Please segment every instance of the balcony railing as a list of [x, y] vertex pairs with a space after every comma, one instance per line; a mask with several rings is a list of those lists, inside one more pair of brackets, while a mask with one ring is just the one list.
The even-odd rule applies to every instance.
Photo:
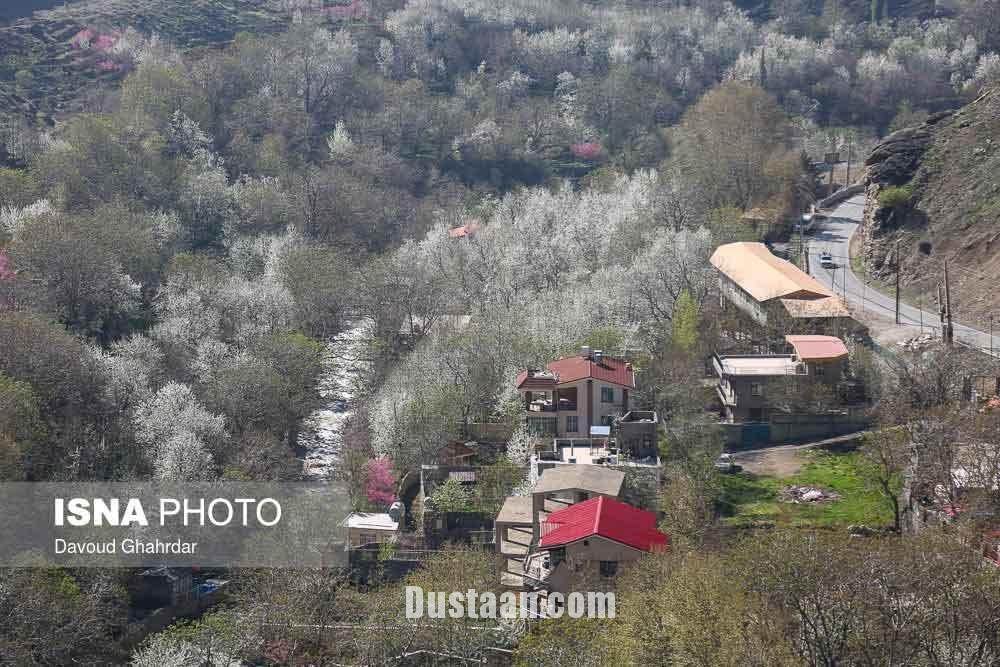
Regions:
[[549, 553], [544, 551], [533, 553], [526, 558], [524, 564], [524, 576], [536, 584], [543, 583], [549, 576], [554, 568], [551, 566]]
[[[528, 404], [527, 410], [530, 412], [556, 412], [556, 406], [552, 403], [533, 403]], [[564, 402], [559, 403], [559, 411], [577, 411], [577, 404], [574, 402]]]

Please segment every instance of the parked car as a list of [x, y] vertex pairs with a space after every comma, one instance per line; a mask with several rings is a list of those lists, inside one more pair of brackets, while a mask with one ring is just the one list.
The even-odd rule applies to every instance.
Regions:
[[820, 263], [823, 268], [836, 268], [836, 264], [834, 263], [832, 255], [828, 252], [820, 252]]
[[722, 453], [716, 460], [714, 464], [715, 469], [721, 472], [729, 474], [739, 472], [742, 468], [734, 460], [731, 454], [727, 453]]

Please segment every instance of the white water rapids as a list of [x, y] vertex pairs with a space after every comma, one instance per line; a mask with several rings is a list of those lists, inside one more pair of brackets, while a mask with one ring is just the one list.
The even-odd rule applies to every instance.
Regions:
[[362, 323], [352, 323], [349, 327], [332, 339], [328, 344], [324, 362], [325, 370], [320, 380], [320, 393], [325, 403], [305, 419], [299, 441], [305, 450], [304, 474], [307, 478], [313, 480], [330, 479], [333, 475], [342, 450], [345, 423], [352, 414], [356, 383], [368, 372], [367, 345], [369, 338], [368, 327]]

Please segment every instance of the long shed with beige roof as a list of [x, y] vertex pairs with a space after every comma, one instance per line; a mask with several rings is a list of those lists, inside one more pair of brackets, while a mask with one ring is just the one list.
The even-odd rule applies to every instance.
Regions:
[[850, 313], [843, 301], [826, 287], [791, 263], [772, 254], [764, 244], [753, 242], [738, 242], [719, 246], [709, 261], [719, 271], [721, 294], [759, 323], [765, 324], [774, 313], [795, 319], [811, 319], [824, 320], [850, 317]]

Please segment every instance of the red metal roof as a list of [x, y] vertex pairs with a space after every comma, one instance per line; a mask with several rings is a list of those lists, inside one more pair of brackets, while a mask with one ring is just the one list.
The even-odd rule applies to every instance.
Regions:
[[836, 337], [817, 335], [786, 335], [785, 339], [794, 349], [797, 356], [804, 361], [816, 361], [833, 360], [848, 356], [848, 351], [842, 340]]
[[604, 496], [599, 496], [548, 515], [542, 525], [540, 547], [545, 548], [559, 546], [597, 535], [643, 551], [666, 548], [670, 542], [668, 536], [657, 530], [655, 514]]
[[470, 235], [477, 230], [481, 226], [477, 223], [470, 223], [450, 229], [448, 233], [451, 238], [464, 238]]
[[538, 375], [538, 371], [521, 371], [516, 378], [516, 387], [520, 389], [550, 391], [557, 386], [558, 378], [551, 374]]
[[555, 375], [554, 382], [552, 378], [537, 377], [526, 371], [522, 371], [517, 377], [516, 386], [520, 389], [550, 389], [554, 384], [561, 385], [588, 378], [595, 379], [629, 388], [635, 388], [634, 371], [631, 364], [621, 359], [604, 356], [600, 362], [578, 355], [557, 360], [546, 365], [546, 369]]

